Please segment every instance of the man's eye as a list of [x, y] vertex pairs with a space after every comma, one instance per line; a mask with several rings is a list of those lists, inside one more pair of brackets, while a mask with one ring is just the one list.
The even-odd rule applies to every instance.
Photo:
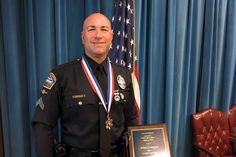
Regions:
[[89, 28], [88, 31], [90, 32], [96, 30], [93, 28]]
[[108, 32], [108, 30], [106, 29], [102, 29], [103, 32]]

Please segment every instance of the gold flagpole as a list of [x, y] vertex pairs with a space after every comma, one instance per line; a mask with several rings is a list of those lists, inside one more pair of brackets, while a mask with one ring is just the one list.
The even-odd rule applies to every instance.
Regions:
[[134, 0], [132, 0], [133, 6], [133, 16], [134, 14], [133, 19], [133, 32], [134, 36], [133, 34], [134, 39], [132, 40], [134, 40], [133, 49], [133, 61], [132, 59], [133, 63], [133, 66], [132, 69], [133, 67], [132, 71], [135, 72], [136, 62], [137, 57], [136, 59], [137, 55], [136, 57], [136, 40], [135, 25], [135, 5]]

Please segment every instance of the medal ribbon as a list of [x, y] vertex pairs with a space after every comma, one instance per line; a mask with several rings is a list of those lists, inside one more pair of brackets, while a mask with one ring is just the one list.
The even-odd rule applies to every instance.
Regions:
[[[113, 99], [114, 93], [114, 74], [109, 58], [107, 62], [108, 72], [108, 86], [107, 99], [105, 99], [105, 97], [101, 87], [93, 73], [91, 67], [90, 67], [86, 58], [87, 57], [82, 56], [81, 64], [84, 72], [93, 90], [99, 98], [103, 105], [103, 106], [108, 114], [111, 108], [111, 104]], [[108, 107], [107, 109], [106, 103], [108, 103]]]

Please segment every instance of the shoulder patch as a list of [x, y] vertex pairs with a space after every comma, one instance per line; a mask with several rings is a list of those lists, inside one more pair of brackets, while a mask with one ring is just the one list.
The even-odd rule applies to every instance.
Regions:
[[49, 90], [51, 90], [51, 89], [54, 85], [56, 82], [56, 76], [51, 72], [50, 72], [48, 77], [44, 83], [43, 87]]

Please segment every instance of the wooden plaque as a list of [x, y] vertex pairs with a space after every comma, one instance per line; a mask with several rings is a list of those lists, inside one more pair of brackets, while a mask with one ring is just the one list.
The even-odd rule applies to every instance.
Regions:
[[145, 125], [135, 126], [129, 127], [129, 147], [130, 157], [171, 157], [168, 136], [166, 126], [166, 124], [159, 124], [155, 125]]

